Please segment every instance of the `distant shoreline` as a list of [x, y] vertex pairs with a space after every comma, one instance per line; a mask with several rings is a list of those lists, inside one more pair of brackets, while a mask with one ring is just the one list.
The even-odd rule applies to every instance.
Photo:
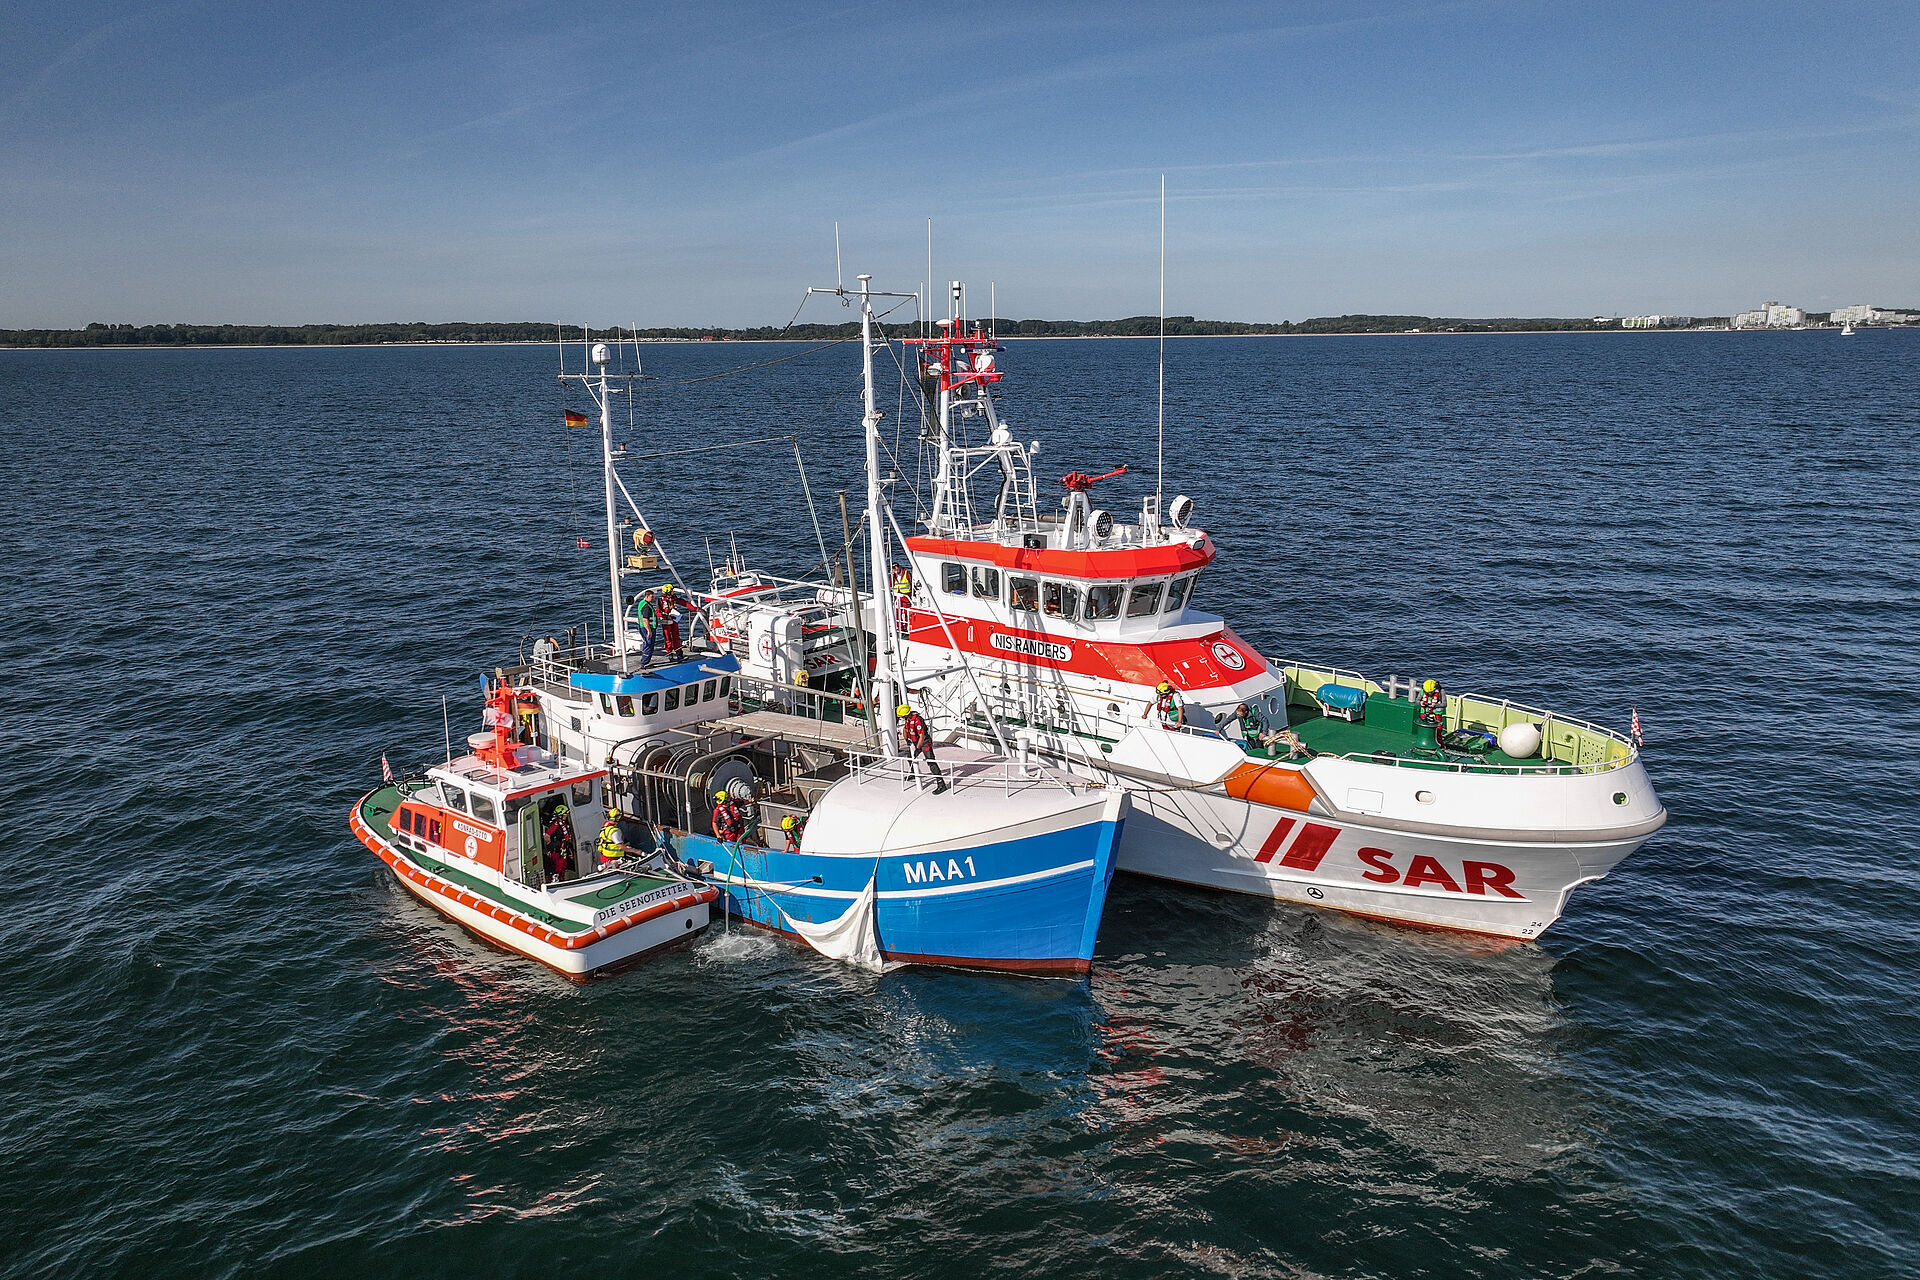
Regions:
[[[1167, 340], [1282, 340], [1322, 338], [1374, 338], [1499, 337], [1574, 335], [1644, 336], [1721, 333], [1774, 334], [1801, 332], [1838, 332], [1839, 325], [1823, 325], [1792, 329], [1733, 329], [1722, 327], [1651, 329], [1506, 329], [1367, 331], [1294, 333], [1166, 334]], [[131, 352], [247, 350], [354, 350], [392, 348], [554, 347], [555, 339], [536, 340], [445, 340], [315, 343], [138, 343], [0, 344], [0, 351], [76, 351]], [[643, 337], [638, 340], [643, 346], [672, 345], [738, 346], [779, 344], [820, 345], [847, 342], [852, 338], [742, 338], [712, 339]], [[1156, 341], [1158, 334], [1060, 334], [1056, 335], [998, 335], [996, 342], [1098, 341]], [[1878, 325], [1858, 327], [1855, 331], [1915, 329], [1914, 325]]]

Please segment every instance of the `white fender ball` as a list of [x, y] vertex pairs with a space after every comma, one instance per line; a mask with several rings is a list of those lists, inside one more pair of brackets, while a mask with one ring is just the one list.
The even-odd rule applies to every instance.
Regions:
[[1518, 722], [1505, 726], [1498, 735], [1499, 746], [1502, 752], [1516, 759], [1530, 758], [1538, 752], [1542, 741], [1541, 729], [1538, 725], [1526, 722]]

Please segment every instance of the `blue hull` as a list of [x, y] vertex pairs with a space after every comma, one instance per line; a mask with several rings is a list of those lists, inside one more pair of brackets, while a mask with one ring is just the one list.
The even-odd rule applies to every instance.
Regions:
[[887, 960], [1036, 973], [1083, 974], [1088, 971], [1114, 863], [1122, 821], [1093, 821], [1063, 831], [918, 855], [860, 857], [795, 853], [722, 843], [703, 835], [679, 837], [681, 857], [713, 863], [713, 882], [727, 912], [771, 929], [792, 934], [787, 919], [813, 924], [839, 920], [873, 877], [877, 887], [876, 928], [882, 953]]

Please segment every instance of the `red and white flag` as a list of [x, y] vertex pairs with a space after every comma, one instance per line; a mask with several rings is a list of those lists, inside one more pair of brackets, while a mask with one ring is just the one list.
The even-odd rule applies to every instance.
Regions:
[[1642, 725], [1636, 706], [1632, 710], [1630, 729], [1630, 736], [1636, 748], [1643, 745]]
[[381, 760], [381, 768], [383, 781], [390, 782], [394, 781], [394, 775], [384, 751]]

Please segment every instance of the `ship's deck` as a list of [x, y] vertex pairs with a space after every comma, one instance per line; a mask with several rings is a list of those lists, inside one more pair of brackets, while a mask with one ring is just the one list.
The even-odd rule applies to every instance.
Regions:
[[[1540, 767], [1544, 762], [1537, 757], [1523, 760], [1508, 755], [1494, 746], [1482, 754], [1417, 748], [1414, 729], [1418, 711], [1413, 701], [1377, 693], [1368, 696], [1362, 721], [1352, 722], [1322, 713], [1317, 703], [1288, 706], [1288, 727], [1316, 754], [1389, 756], [1414, 763], [1479, 764], [1501, 768]], [[1284, 748], [1275, 745], [1271, 753], [1284, 757]]]
[[[590, 924], [547, 913], [505, 892], [497, 885], [463, 871], [449, 863], [396, 845], [398, 852], [421, 869], [464, 888], [488, 900], [562, 933], [582, 932], [594, 927]], [[566, 885], [560, 886], [562, 898], [591, 910], [598, 910], [631, 897], [675, 882], [667, 878], [631, 873], [612, 880], [601, 881], [577, 894], [566, 893]], [[361, 803], [361, 818], [377, 832], [387, 833], [389, 820], [399, 802], [399, 787], [390, 784], [375, 791]]]

